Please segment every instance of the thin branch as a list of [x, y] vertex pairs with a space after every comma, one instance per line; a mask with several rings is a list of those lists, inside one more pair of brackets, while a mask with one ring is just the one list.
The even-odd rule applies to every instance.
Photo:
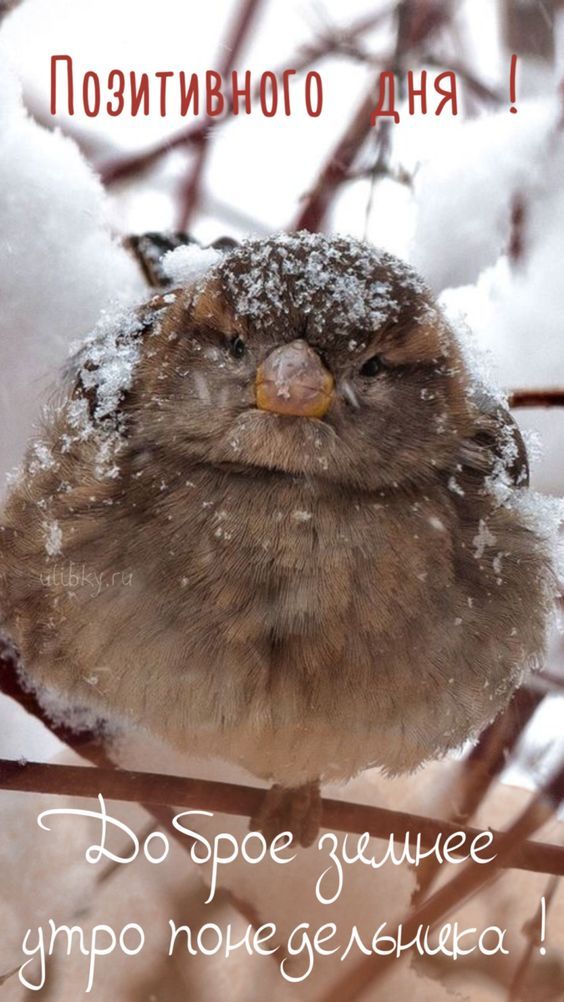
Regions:
[[322, 170], [314, 187], [306, 197], [305, 201], [291, 229], [316, 231], [320, 229], [336, 192], [346, 180], [359, 152], [367, 138], [371, 127], [370, 120], [374, 105], [374, 95], [372, 87], [362, 100], [355, 114]]
[[[29, 762], [0, 759], [0, 789], [30, 793], [95, 798], [101, 793], [108, 800], [141, 803], [151, 809], [174, 805], [178, 808], [207, 810], [214, 813], [248, 817], [256, 814], [265, 793], [261, 788], [162, 774], [103, 768], [91, 769], [78, 766]], [[456, 832], [465, 831], [468, 844], [480, 834], [480, 830], [438, 821], [423, 816], [366, 805], [328, 799], [322, 800], [322, 827], [334, 831], [362, 834], [368, 832], [373, 838], [408, 840], [412, 844], [420, 833], [422, 845], [427, 849]], [[522, 845], [512, 856], [510, 865], [519, 869], [564, 876], [564, 848], [549, 844], [528, 842]], [[492, 865], [509, 865], [502, 855], [507, 833], [493, 832], [492, 852], [499, 857]]]
[[488, 85], [478, 78], [466, 64], [451, 59], [443, 60], [438, 57], [431, 54], [424, 54], [421, 58], [421, 62], [435, 68], [443, 69], [447, 67], [450, 70], [455, 73], [456, 77], [462, 80], [473, 94], [482, 101], [498, 106], [504, 103], [504, 98], [501, 93]]
[[546, 691], [549, 692], [555, 691], [562, 692], [564, 689], [564, 676], [561, 676], [544, 669], [537, 677], [537, 682], [545, 683]]
[[509, 705], [482, 734], [476, 745], [472, 748], [463, 764], [463, 770], [465, 774], [462, 778], [463, 793], [459, 800], [456, 816], [451, 820], [466, 822], [473, 816], [496, 778], [501, 774], [528, 724], [529, 724], [545, 696], [544, 692], [524, 687], [517, 691]]
[[[117, 769], [116, 764], [109, 755], [103, 745], [103, 733], [83, 732], [77, 733], [61, 725], [55, 724], [46, 714], [34, 694], [23, 689], [17, 670], [14, 652], [0, 642], [0, 691], [17, 702], [28, 713], [38, 719], [60, 740], [66, 744], [75, 752], [95, 766], [102, 766], [108, 769]], [[182, 835], [173, 825], [174, 812], [170, 807], [154, 804], [140, 803], [141, 807], [185, 850], [189, 850], [194, 841]], [[252, 906], [226, 889], [225, 893], [233, 906], [253, 928], [257, 929], [261, 925]]]
[[516, 192], [511, 201], [510, 224], [510, 228], [508, 248], [508, 257], [510, 262], [513, 267], [519, 267], [525, 258], [526, 244], [527, 203], [522, 193]]
[[513, 391], [509, 396], [509, 404], [510, 408], [541, 408], [564, 407], [564, 389], [523, 389]]
[[[511, 983], [508, 995], [508, 1002], [521, 1002], [524, 998], [523, 994], [534, 953], [542, 944], [540, 939], [541, 909], [540, 901], [537, 911], [529, 923], [524, 928], [528, 941]], [[558, 878], [551, 878], [544, 893], [547, 917], [549, 909], [553, 902], [559, 883]]]
[[[481, 735], [456, 772], [453, 785], [453, 795], [454, 807], [447, 816], [449, 821], [456, 824], [466, 824], [471, 819], [486, 796], [496, 778], [500, 776], [523, 733], [546, 694], [542, 691], [524, 687], [517, 691], [507, 707]], [[412, 898], [412, 905], [416, 906], [427, 896], [442, 868], [432, 856], [417, 871], [417, 887]]]
[[[359, 153], [367, 139], [372, 127], [371, 117], [374, 109], [375, 95], [370, 88], [323, 167], [313, 188], [306, 197], [295, 222], [291, 228], [297, 230], [303, 229], [315, 232], [321, 229], [330, 206], [339, 188], [348, 180]], [[377, 155], [373, 170], [374, 175], [371, 193], [376, 175], [376, 170], [385, 171], [389, 165], [389, 153], [391, 146], [391, 122], [387, 120], [380, 124], [376, 133]], [[396, 7], [396, 19], [397, 23], [396, 40], [391, 66], [393, 73], [398, 68], [408, 5], [405, 0], [401, 0]]]
[[[321, 229], [337, 191], [348, 179], [357, 157], [371, 130], [371, 118], [375, 103], [375, 93], [369, 92], [362, 101], [321, 171], [313, 188], [309, 193], [291, 229], [317, 231]], [[427, 41], [450, 20], [453, 10], [446, 0], [400, 0], [396, 9], [396, 35], [393, 53], [386, 68], [390, 73], [401, 75], [407, 54], [423, 41]], [[380, 123], [376, 133], [377, 155], [373, 170], [373, 180], [388, 173], [392, 146], [393, 121], [389, 117]], [[370, 196], [367, 213], [370, 209]]]
[[19, 966], [10, 971], [0, 974], [0, 988], [21, 969], [21, 964]]
[[[391, 174], [391, 161], [393, 142], [392, 122], [389, 118], [381, 122], [376, 134], [376, 156], [372, 167], [368, 197], [365, 211], [364, 230], [364, 239], [367, 239], [377, 180]], [[392, 67], [394, 73], [401, 72], [403, 55], [410, 45], [410, 30], [416, 27], [417, 22], [416, 11], [412, 0], [402, 0], [397, 9], [397, 20], [396, 39]]]
[[402, 186], [412, 188], [415, 175], [401, 165], [397, 167], [387, 166], [380, 165], [378, 157], [370, 165], [349, 171], [346, 178], [347, 181], [353, 181], [376, 178], [387, 178]]
[[[187, 147], [200, 143], [210, 123], [206, 121], [195, 123], [182, 131], [161, 141], [152, 148], [143, 152], [111, 160], [99, 166], [98, 170], [105, 184], [109, 185], [136, 175], [152, 167], [165, 155], [178, 148]], [[350, 24], [326, 34], [320, 40], [300, 48], [294, 56], [288, 59], [273, 71], [278, 78], [285, 69], [295, 69], [297, 74], [301, 73], [324, 58], [336, 52], [343, 38], [351, 40], [378, 26], [388, 18], [396, 7], [395, 3], [383, 10], [363, 16]], [[225, 116], [217, 124], [225, 123], [233, 114], [233, 104], [229, 103]], [[260, 83], [252, 91], [252, 100], [258, 99], [260, 92]]]
[[0, 24], [5, 17], [19, 6], [22, 0], [0, 0]]
[[451, 22], [455, 6], [451, 0], [401, 0], [398, 6], [400, 14], [404, 21], [404, 26], [402, 30], [404, 51], [414, 50], [418, 48], [432, 36], [436, 34]]
[[[497, 850], [496, 868], [470, 862], [452, 879], [416, 909], [412, 910], [402, 923], [402, 941], [408, 943], [413, 940], [421, 926], [433, 928], [456, 908], [475, 896], [483, 887], [497, 879], [500, 867], [514, 866], [525, 840], [552, 819], [564, 796], [564, 766], [532, 800], [510, 828], [496, 839]], [[318, 1002], [341, 1002], [345, 998], [350, 1002], [356, 1002], [366, 990], [382, 980], [389, 972], [391, 965], [399, 962], [393, 950], [386, 955], [372, 955], [365, 957], [343, 978], [338, 979], [329, 991], [320, 998]], [[398, 937], [399, 925], [387, 935]]]

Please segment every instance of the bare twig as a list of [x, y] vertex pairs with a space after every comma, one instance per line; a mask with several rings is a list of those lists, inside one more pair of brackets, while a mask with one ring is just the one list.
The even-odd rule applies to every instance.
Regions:
[[[292, 229], [301, 230], [318, 231], [323, 225], [329, 208], [339, 188], [348, 180], [358, 155], [368, 137], [371, 127], [371, 116], [374, 109], [376, 95], [371, 88], [362, 100], [355, 113], [322, 169], [314, 186], [305, 198]], [[374, 180], [377, 171], [386, 172], [389, 165], [389, 151], [391, 144], [391, 121], [380, 123], [377, 133], [377, 155], [372, 171]], [[392, 65], [392, 71], [397, 70], [398, 54], [400, 49], [406, 6], [405, 1], [397, 5], [397, 40]]]
[[418, 48], [432, 36], [436, 34], [450, 23], [454, 12], [454, 6], [451, 0], [402, 0], [398, 5], [400, 17], [403, 21], [402, 30], [402, 49], [406, 52]]
[[[295, 221], [291, 228], [297, 230], [303, 229], [314, 231], [321, 229], [329, 209], [339, 188], [348, 180], [356, 159], [370, 132], [371, 126], [371, 116], [375, 106], [376, 93], [369, 92], [363, 99], [352, 119], [323, 167], [313, 188], [307, 195]], [[427, 41], [452, 18], [453, 6], [444, 0], [400, 0], [396, 7], [397, 21], [396, 37], [393, 54], [386, 67], [387, 71], [401, 76], [406, 55], [414, 48]], [[372, 189], [377, 177], [389, 175], [392, 144], [393, 119], [387, 117], [378, 125], [376, 135], [377, 153], [372, 172]], [[371, 190], [367, 210], [369, 214], [372, 197]]]
[[[485, 886], [497, 878], [499, 870], [470, 862], [452, 879], [421, 905], [410, 913], [402, 923], [402, 941], [408, 943], [415, 937], [420, 926], [433, 928], [457, 907], [466, 902]], [[500, 836], [497, 842], [497, 866], [512, 866], [523, 847], [524, 841], [553, 817], [564, 796], [564, 768], [562, 768], [531, 801], [507, 832]], [[389, 972], [390, 964], [401, 962], [393, 951], [384, 956], [371, 955], [362, 959], [353, 971], [338, 980], [319, 1002], [341, 1002], [345, 998], [350, 1002], [356, 1002], [367, 989], [383, 979]], [[399, 934], [399, 926], [388, 934], [393, 937]]]
[[505, 100], [501, 93], [488, 85], [484, 81], [480, 80], [466, 64], [455, 60], [450, 59], [444, 61], [435, 55], [427, 53], [421, 57], [421, 62], [430, 66], [443, 69], [448, 66], [448, 69], [455, 73], [456, 77], [464, 82], [470, 91], [483, 102], [490, 103], [497, 106], [502, 104]]
[[510, 263], [515, 267], [521, 264], [525, 256], [526, 236], [525, 232], [527, 219], [527, 204], [523, 195], [518, 192], [513, 196], [511, 204], [510, 225], [510, 229], [508, 249], [508, 255]]
[[[524, 998], [523, 992], [535, 950], [541, 946], [540, 936], [541, 910], [542, 906], [540, 902], [534, 918], [526, 926], [524, 930], [527, 936], [528, 941], [511, 983], [508, 995], [508, 1002], [521, 1002]], [[556, 878], [551, 878], [544, 893], [547, 916], [560, 881]]]
[[[0, 759], [0, 789], [22, 792], [95, 798], [101, 793], [108, 800], [141, 803], [151, 809], [174, 805], [181, 808], [206, 810], [215, 813], [249, 817], [256, 813], [263, 799], [263, 790], [247, 786], [154, 773], [104, 768], [90, 769], [79, 766], [28, 762]], [[455, 825], [410, 813], [328, 799], [322, 801], [322, 827], [335, 831], [362, 834], [367, 832], [374, 838], [408, 840], [412, 844], [420, 834], [423, 847], [433, 847], [437, 841], [457, 832], [465, 831], [469, 843], [480, 834], [479, 830]], [[564, 847], [540, 843], [524, 843], [512, 854], [510, 864], [503, 852], [506, 833], [492, 832], [493, 838], [491, 852], [499, 857], [492, 865], [510, 865], [515, 868], [564, 876]], [[462, 852], [468, 854], [468, 846]]]
[[564, 676], [561, 676], [547, 670], [543, 670], [537, 678], [537, 682], [545, 685], [547, 692], [554, 691], [560, 691], [564, 690]]
[[374, 93], [371, 89], [361, 102], [355, 114], [322, 170], [314, 187], [306, 197], [303, 205], [291, 229], [316, 231], [320, 229], [335, 194], [339, 188], [347, 179], [350, 171], [370, 131], [370, 119], [374, 106]]
[[349, 171], [346, 178], [347, 181], [353, 181], [370, 178], [388, 178], [398, 184], [409, 188], [413, 187], [414, 175], [404, 167], [400, 165], [396, 167], [388, 166], [382, 166], [377, 157], [373, 163], [368, 166]]
[[[545, 692], [524, 687], [516, 692], [509, 705], [481, 735], [476, 745], [472, 748], [455, 773], [453, 793], [454, 807], [448, 815], [448, 820], [457, 824], [466, 824], [473, 816], [487, 794], [494, 780], [500, 776], [525, 729], [545, 696]], [[417, 887], [412, 899], [412, 905], [418, 905], [427, 895], [440, 871], [440, 865], [432, 856], [418, 869]]]
[[[391, 174], [391, 159], [393, 143], [392, 132], [392, 121], [388, 118], [381, 123], [376, 134], [376, 155], [371, 173], [369, 192], [365, 213], [364, 237], [367, 237], [377, 180]], [[410, 46], [410, 35], [412, 28], [416, 28], [417, 21], [416, 10], [412, 0], [403, 0], [398, 4], [397, 17], [396, 39], [392, 65], [393, 74], [401, 72], [403, 55]], [[424, 7], [429, 7], [426, 0]], [[415, 25], [412, 23], [415, 15]], [[427, 9], [427, 16], [431, 13]]]
[[541, 408], [564, 407], [564, 389], [523, 389], [513, 391], [509, 396], [509, 406], [512, 408]]
[[[189, 147], [202, 141], [202, 137], [208, 127], [208, 122], [197, 122], [173, 136], [167, 138], [146, 151], [112, 160], [98, 167], [103, 181], [108, 185], [135, 176], [153, 166], [165, 155], [175, 149]], [[396, 7], [395, 2], [385, 9], [365, 15], [348, 25], [326, 34], [319, 40], [303, 47], [273, 72], [279, 77], [285, 69], [295, 69], [297, 73], [301, 73], [327, 56], [337, 51], [343, 38], [351, 40], [376, 27], [387, 19]], [[228, 120], [233, 112], [233, 104], [230, 103], [221, 122]], [[259, 97], [260, 85], [256, 85], [252, 93], [253, 101]]]
[[516, 692], [510, 704], [482, 734], [478, 742], [470, 751], [463, 765], [463, 776], [459, 778], [462, 790], [453, 821], [466, 822], [472, 817], [496, 778], [501, 774], [524, 731], [544, 698], [543, 692], [524, 687]]
[[[63, 726], [54, 723], [46, 714], [34, 694], [24, 689], [19, 678], [13, 650], [0, 646], [0, 691], [16, 701], [27, 712], [38, 719], [57, 737], [78, 754], [95, 766], [102, 766], [108, 769], [117, 769], [116, 765], [104, 747], [103, 733], [83, 732], [77, 733]], [[170, 807], [157, 804], [140, 803], [140, 806], [186, 850], [195, 842], [182, 835], [173, 825], [174, 813]], [[226, 889], [225, 895], [230, 901], [232, 905], [253, 928], [258, 928], [260, 924], [252, 906]]]
[[562, 0], [529, 0], [525, 2], [516, 3], [512, 0], [503, 0], [501, 5], [502, 19], [502, 30], [507, 51], [551, 62], [554, 57], [554, 28], [556, 12], [562, 5]]
[[15, 8], [19, 6], [22, 0], [0, 0], [0, 24], [6, 15], [12, 12]]
[[11, 970], [0, 975], [0, 987], [1, 987], [20, 970], [20, 966], [19, 966]]
[[[214, 130], [218, 120], [208, 118], [204, 124], [204, 128], [193, 161], [190, 166], [189, 175], [181, 194], [181, 208], [178, 221], [179, 229], [184, 230], [188, 227], [199, 204], [204, 167]], [[219, 72], [222, 78], [227, 77], [235, 67], [238, 58], [248, 36], [251, 24], [264, 0], [242, 0], [234, 23], [222, 48], [226, 53], [220, 63]]]

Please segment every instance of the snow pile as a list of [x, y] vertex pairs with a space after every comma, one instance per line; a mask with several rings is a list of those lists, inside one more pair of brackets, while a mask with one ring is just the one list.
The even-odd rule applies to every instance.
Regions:
[[[81, 387], [87, 393], [92, 392], [96, 400], [92, 407], [93, 416], [98, 423], [108, 418], [114, 420], [122, 399], [131, 386], [134, 371], [139, 358], [139, 345], [136, 336], [143, 326], [134, 312], [123, 309], [118, 311], [104, 310], [93, 331], [80, 346], [76, 361], [79, 372]], [[90, 432], [90, 424], [83, 413], [76, 415], [75, 423], [87, 436]]]
[[114, 300], [127, 304], [144, 297], [144, 286], [136, 265], [112, 237], [105, 222], [106, 206], [103, 190], [72, 141], [38, 127], [23, 111], [17, 83], [5, 65], [0, 65], [0, 187], [2, 191], [0, 237], [2, 268], [0, 272], [0, 371], [3, 377], [0, 386], [0, 492], [6, 473], [19, 463], [45, 391], [54, 381], [67, 356], [70, 342], [95, 326], [101, 310]]
[[[504, 111], [463, 125], [456, 147], [442, 148], [421, 170], [416, 182], [417, 221], [411, 257], [437, 293], [441, 291], [440, 301], [453, 325], [466, 324], [472, 331], [477, 347], [487, 353], [494, 377], [505, 390], [564, 387], [564, 339], [561, 334], [564, 311], [564, 285], [561, 278], [561, 262], [564, 255], [564, 191], [560, 182], [564, 168], [564, 131], [558, 127], [558, 111], [552, 98], [520, 106], [518, 117]], [[556, 494], [564, 492], [564, 465], [561, 454], [564, 414], [559, 410], [520, 410], [515, 415], [527, 436], [541, 439], [542, 455], [531, 453], [533, 486]], [[524, 207], [522, 260], [511, 263], [507, 255], [511, 229], [511, 205], [517, 196]]]
[[531, 237], [531, 245], [522, 267], [511, 267], [505, 255], [480, 275], [475, 285], [445, 291], [440, 300], [451, 317], [464, 316], [482, 347], [493, 356], [506, 388], [546, 387], [562, 385], [564, 373], [564, 343], [562, 321], [564, 301], [561, 272], [561, 263], [564, 252], [564, 192], [560, 197], [552, 200], [553, 218], [541, 241]]
[[424, 276], [436, 294], [447, 288], [474, 283], [485, 268], [494, 264], [507, 247], [512, 200], [516, 193], [527, 194], [543, 187], [549, 160], [548, 138], [554, 129], [558, 110], [552, 98], [520, 103], [518, 116], [510, 116], [506, 110], [460, 124], [454, 136], [446, 132], [444, 143], [438, 135], [435, 151], [415, 175], [414, 190], [416, 217], [411, 258], [413, 264]]
[[167, 253], [163, 259], [162, 266], [165, 273], [175, 285], [182, 285], [189, 284], [201, 278], [218, 263], [223, 254], [213, 247], [203, 248], [196, 244], [187, 244]]

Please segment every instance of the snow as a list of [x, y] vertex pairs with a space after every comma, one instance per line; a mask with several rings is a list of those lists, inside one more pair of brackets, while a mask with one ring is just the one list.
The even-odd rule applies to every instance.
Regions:
[[523, 269], [512, 269], [505, 254], [481, 273], [475, 285], [445, 291], [440, 299], [449, 315], [455, 318], [462, 316], [474, 332], [474, 337], [488, 354], [505, 386], [515, 388], [547, 388], [558, 385], [558, 380], [564, 369], [564, 350], [560, 304], [562, 238], [564, 218], [564, 197], [552, 206], [555, 215], [554, 226], [546, 229], [541, 245], [533, 245]]
[[462, 497], [464, 496], [465, 492], [458, 483], [455, 477], [451, 476], [448, 482], [448, 487], [450, 491], [457, 494]]
[[56, 520], [49, 520], [44, 523], [45, 543], [45, 547], [47, 554], [52, 557], [62, 554], [62, 530]]
[[[119, 475], [119, 467], [116, 462], [123, 440], [124, 425], [120, 405], [131, 386], [135, 369], [140, 356], [138, 334], [145, 327], [146, 319], [135, 310], [114, 304], [111, 308], [103, 309], [94, 329], [82, 341], [72, 344], [70, 368], [84, 396], [74, 396], [62, 404], [68, 429], [62, 436], [60, 446], [62, 454], [68, 453], [74, 444], [94, 438], [97, 446], [96, 475], [100, 478], [113, 479]], [[40, 441], [33, 445], [26, 469], [31, 476], [56, 465], [56, 460], [46, 445]], [[47, 552], [51, 555], [58, 553], [57, 538], [50, 529], [47, 544]], [[162, 308], [160, 304], [155, 309], [155, 315]]]
[[[562, 334], [564, 287], [561, 277], [561, 262], [564, 255], [564, 192], [560, 183], [564, 166], [564, 133], [557, 125], [559, 108], [551, 97], [520, 102], [518, 115], [512, 117], [503, 111], [460, 125], [455, 143], [439, 143], [436, 153], [423, 164], [415, 181], [416, 218], [410, 258], [437, 293], [452, 325], [459, 331], [466, 348], [474, 341], [473, 357], [483, 356], [486, 383], [496, 383], [505, 391], [527, 388], [560, 388], [564, 386], [564, 341]], [[530, 409], [514, 413], [528, 442], [535, 443], [530, 453], [533, 486], [557, 494], [564, 492], [564, 469], [561, 456], [564, 416], [561, 410]], [[518, 195], [525, 207], [523, 260], [516, 263], [507, 259], [511, 202]]]
[[176, 284], [189, 284], [201, 278], [222, 259], [221, 252], [212, 247], [202, 248], [196, 244], [187, 244], [167, 253], [163, 260], [162, 265], [166, 275]]
[[29, 464], [29, 469], [32, 474], [40, 470], [48, 470], [54, 468], [56, 464], [56, 460], [53, 456], [51, 451], [45, 443], [38, 441], [33, 444], [32, 449], [32, 458]]
[[478, 531], [472, 542], [475, 548], [474, 555], [476, 559], [481, 559], [484, 555], [486, 548], [494, 546], [496, 542], [496, 536], [489, 530], [486, 520], [480, 519]]
[[[3, 379], [0, 388], [0, 492], [6, 474], [18, 463], [46, 393], [66, 359], [71, 341], [87, 332], [97, 322], [101, 310], [115, 300], [128, 304], [143, 296], [143, 284], [136, 267], [110, 233], [106, 199], [100, 185], [73, 142], [39, 127], [23, 112], [18, 85], [3, 56], [0, 68], [0, 187], [2, 194], [0, 213], [0, 248], [3, 254], [0, 275], [0, 370]], [[46, 460], [37, 454], [38, 464]]]
[[436, 293], [475, 282], [486, 267], [493, 266], [507, 246], [511, 203], [514, 193], [535, 191], [541, 186], [546, 166], [549, 133], [554, 129], [557, 112], [556, 102], [546, 99], [520, 102], [518, 116], [510, 116], [503, 110], [454, 127], [454, 134], [439, 142], [437, 150], [421, 167], [414, 178], [414, 194], [417, 210], [413, 239], [411, 261], [422, 273]]
[[[404, 291], [416, 295], [424, 290], [421, 279], [410, 267], [391, 255], [349, 236], [330, 238], [323, 234], [302, 231], [294, 234], [279, 233], [265, 242], [248, 239], [227, 255], [220, 269], [221, 277], [235, 298], [238, 313], [258, 324], [270, 324], [283, 321], [288, 297], [302, 313], [308, 316], [308, 331], [323, 332], [327, 324], [349, 327], [355, 324], [370, 331], [396, 316], [400, 306], [394, 296]], [[374, 274], [385, 269], [393, 280], [375, 280]]]

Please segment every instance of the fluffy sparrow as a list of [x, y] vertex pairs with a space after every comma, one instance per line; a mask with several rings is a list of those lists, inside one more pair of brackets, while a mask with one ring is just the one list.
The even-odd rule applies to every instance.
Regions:
[[256, 822], [269, 833], [291, 825], [304, 844], [313, 840], [318, 812], [318, 780], [346, 779], [370, 765], [401, 772], [456, 747], [493, 719], [529, 668], [542, 657], [551, 592], [550, 553], [526, 508], [526, 460], [522, 442], [505, 409], [485, 396], [464, 360], [454, 334], [421, 279], [400, 260], [352, 239], [296, 233], [224, 248], [207, 272], [152, 300], [135, 315], [110, 319], [81, 347], [12, 487], [1, 517], [0, 602], [2, 620], [32, 678], [116, 719], [132, 721], [181, 749], [231, 760], [275, 783]]

